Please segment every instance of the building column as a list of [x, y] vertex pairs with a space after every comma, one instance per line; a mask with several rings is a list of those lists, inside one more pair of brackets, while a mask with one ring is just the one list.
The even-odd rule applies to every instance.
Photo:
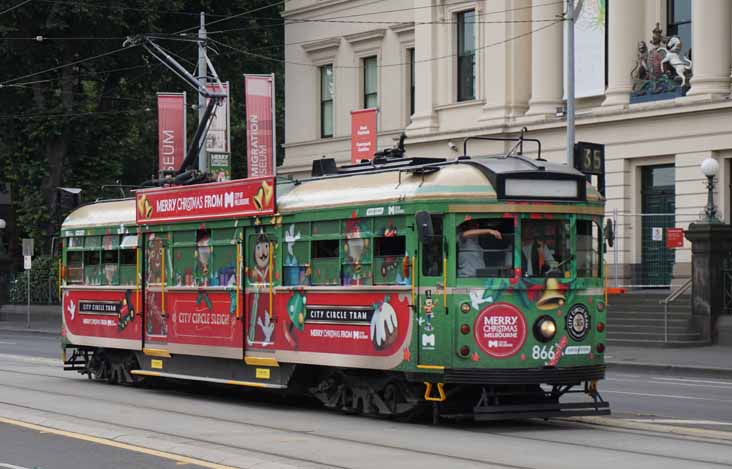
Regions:
[[[554, 25], [533, 34], [531, 40], [531, 96], [527, 114], [554, 114], [557, 107], [561, 107], [563, 102], [563, 28], [559, 25]], [[544, 0], [532, 0], [532, 20], [560, 18], [563, 13], [563, 2], [556, 2], [548, 5]]]
[[691, 88], [687, 95], [697, 95], [727, 96], [730, 92], [730, 58], [731, 48], [730, 35], [732, 4], [729, 0], [706, 0], [692, 2], [692, 28], [693, 76], [691, 80]]
[[637, 55], [639, 41], [644, 39], [643, 18], [643, 11], [640, 3], [636, 0], [613, 0], [609, 7], [608, 56], [608, 83], [605, 100], [603, 106], [623, 105], [628, 104], [633, 85], [631, 74]]
[[414, 0], [415, 42], [415, 109], [411, 124], [406, 128], [411, 136], [429, 134], [437, 130], [438, 126], [437, 116], [434, 110], [437, 72], [435, 64], [444, 62], [433, 60], [436, 50], [435, 43], [436, 39], [435, 30], [436, 14], [439, 9], [435, 6], [436, 0]]

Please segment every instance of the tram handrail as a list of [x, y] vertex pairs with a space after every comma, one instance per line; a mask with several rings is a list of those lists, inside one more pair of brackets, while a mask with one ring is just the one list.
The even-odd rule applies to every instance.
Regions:
[[670, 293], [667, 297], [659, 301], [659, 303], [664, 305], [664, 343], [668, 343], [668, 310], [669, 304], [676, 301], [683, 293], [687, 291], [692, 284], [692, 278], [690, 277], [675, 290]]

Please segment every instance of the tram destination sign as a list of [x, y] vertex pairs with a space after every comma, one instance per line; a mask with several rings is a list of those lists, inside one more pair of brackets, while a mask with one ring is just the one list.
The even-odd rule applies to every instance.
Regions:
[[136, 192], [136, 220], [138, 224], [147, 224], [254, 216], [271, 215], [275, 210], [275, 182], [273, 177], [264, 177], [189, 186], [148, 189]]

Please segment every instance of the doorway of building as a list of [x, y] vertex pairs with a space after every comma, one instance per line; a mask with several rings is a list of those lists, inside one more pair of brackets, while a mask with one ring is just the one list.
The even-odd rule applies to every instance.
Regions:
[[675, 226], [675, 169], [673, 165], [646, 166], [642, 170], [642, 228], [641, 283], [647, 287], [670, 287], [675, 254], [673, 250], [666, 247], [666, 228]]

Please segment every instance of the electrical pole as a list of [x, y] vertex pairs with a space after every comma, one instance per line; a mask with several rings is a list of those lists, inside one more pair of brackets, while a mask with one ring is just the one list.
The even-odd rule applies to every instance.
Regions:
[[[200, 12], [200, 26], [198, 34], [199, 43], [198, 41], [198, 78], [201, 88], [205, 90], [207, 85], [206, 43], [205, 12]], [[205, 173], [208, 169], [208, 164], [206, 156], [205, 144], [201, 146], [198, 157], [198, 166], [200, 171]], [[201, 93], [199, 93], [198, 102], [199, 126], [203, 121], [207, 104], [207, 98]]]
[[573, 167], [574, 157], [575, 129], [575, 70], [574, 19], [575, 13], [574, 0], [566, 0], [566, 17], [565, 32], [567, 48], [567, 53], [565, 63], [565, 73], [567, 84], [566, 88], [567, 110], [566, 118], [567, 134], [566, 162], [569, 167]]

